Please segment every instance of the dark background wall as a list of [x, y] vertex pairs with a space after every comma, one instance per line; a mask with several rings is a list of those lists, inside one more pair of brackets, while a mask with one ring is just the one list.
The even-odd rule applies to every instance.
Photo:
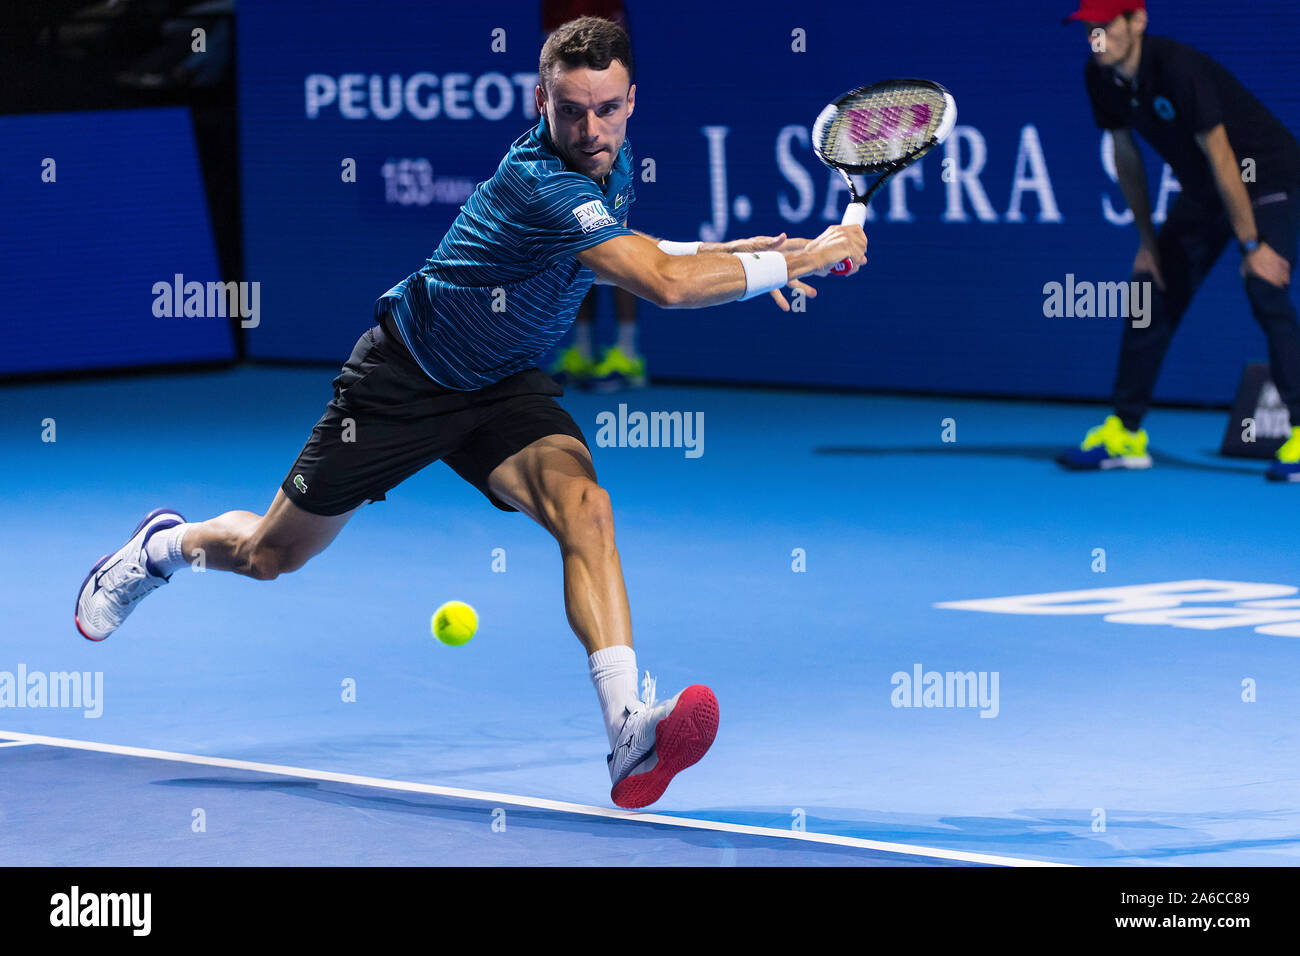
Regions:
[[[948, 85], [959, 105], [959, 127], [946, 152], [936, 151], [874, 202], [869, 266], [852, 280], [816, 279], [820, 294], [803, 314], [782, 314], [765, 298], [702, 311], [663, 312], [641, 302], [641, 344], [654, 377], [1100, 399], [1109, 393], [1122, 318], [1045, 318], [1043, 286], [1068, 277], [1097, 282], [1125, 279], [1137, 242], [1134, 228], [1109, 221], [1125, 204], [1106, 171], [1081, 81], [1087, 48], [1082, 28], [1059, 23], [1072, 4], [946, 3], [872, 9], [850, 23], [838, 4], [631, 2], [627, 13], [637, 59], [638, 102], [627, 133], [638, 162], [654, 159], [655, 181], [638, 180], [632, 226], [677, 240], [778, 233], [812, 236], [839, 219], [847, 196], [812, 156], [806, 133], [822, 104], [846, 88], [890, 76], [922, 75]], [[537, 3], [267, 0], [239, 9], [227, 77], [212, 86], [149, 91], [118, 86], [107, 102], [80, 103], [68, 91], [109, 89], [116, 75], [159, 47], [108, 35], [79, 66], [42, 39], [25, 93], [6, 94], [5, 111], [134, 106], [188, 108], [210, 226], [170, 213], [198, 188], [179, 153], [157, 153], [150, 182], [133, 199], [151, 223], [127, 222], [128, 195], [102, 219], [126, 247], [165, 220], [177, 231], [154, 249], [138, 246], [143, 274], [167, 280], [193, 256], [214, 258], [223, 277], [260, 282], [262, 318], [256, 329], [231, 329], [229, 352], [264, 360], [340, 362], [370, 318], [373, 299], [424, 263], [474, 185], [489, 177], [513, 140], [534, 125], [531, 86], [543, 37]], [[1300, 129], [1300, 94], [1292, 79], [1300, 12], [1295, 3], [1264, 0], [1237, 14], [1207, 0], [1153, 1], [1151, 30], [1204, 48], [1236, 73], [1291, 129]], [[152, 319], [147, 289], [104, 300], [105, 280], [77, 271], [89, 252], [77, 244], [81, 226], [42, 204], [31, 147], [20, 156], [5, 148], [5, 180], [25, 178], [8, 241], [41, 227], [63, 293], [20, 296], [19, 319], [70, 299], [69, 316], [98, 295], [97, 325], [163, 328], [169, 351], [135, 355], [136, 364], [210, 356], [214, 326]], [[1156, 392], [1161, 401], [1221, 404], [1231, 399], [1243, 363], [1266, 354], [1236, 277], [1239, 255], [1230, 248], [1183, 323]], [[67, 365], [130, 364], [125, 357], [72, 348], [50, 344], [53, 360]], [[10, 290], [32, 288], [12, 251], [0, 257], [0, 276]], [[977, 172], [978, 190], [941, 180], [944, 158]], [[1163, 164], [1149, 155], [1152, 197], [1159, 198]], [[0, 354], [0, 369], [26, 367], [13, 352]], [[342, 180], [344, 160], [356, 161], [356, 182]], [[791, 51], [794, 30], [806, 35], [806, 52]], [[108, 134], [87, 120], [85, 136], [102, 141]], [[505, 52], [491, 50], [497, 29], [504, 31]]]

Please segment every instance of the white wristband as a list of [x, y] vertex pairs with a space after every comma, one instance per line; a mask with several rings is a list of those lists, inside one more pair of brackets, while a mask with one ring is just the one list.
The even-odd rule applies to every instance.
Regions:
[[759, 252], [733, 253], [740, 260], [746, 274], [746, 292], [738, 301], [742, 301], [764, 293], [779, 289], [786, 285], [789, 279], [786, 259], [783, 253], [772, 251]]
[[692, 255], [697, 254], [702, 243], [698, 241], [694, 242], [676, 242], [667, 240], [663, 240], [658, 243], [658, 247], [664, 252], [669, 255]]

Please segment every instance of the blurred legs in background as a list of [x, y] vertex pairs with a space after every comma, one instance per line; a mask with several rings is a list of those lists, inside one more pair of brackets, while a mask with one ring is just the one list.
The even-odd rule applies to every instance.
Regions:
[[[585, 389], [608, 392], [643, 386], [647, 383], [644, 358], [640, 357], [636, 342], [636, 298], [632, 293], [598, 279], [580, 306], [575, 322], [572, 343], [562, 351], [550, 371], [559, 383]], [[617, 337], [614, 344], [603, 349], [600, 360], [596, 361], [594, 348], [595, 304], [598, 294], [597, 285], [611, 289], [617, 323]]]

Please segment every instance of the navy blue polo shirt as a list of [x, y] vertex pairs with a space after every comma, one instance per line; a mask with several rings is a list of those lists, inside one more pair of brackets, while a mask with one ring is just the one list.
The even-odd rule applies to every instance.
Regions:
[[535, 126], [515, 141], [491, 178], [479, 184], [424, 267], [385, 293], [376, 304], [376, 319], [389, 312], [416, 361], [434, 381], [450, 389], [471, 390], [488, 386], [532, 366], [564, 337], [596, 275], [577, 258], [577, 253], [633, 231], [627, 228], [628, 210], [634, 199], [631, 146], [626, 139], [603, 184], [567, 167], [555, 150], [543, 114]]
[[1281, 122], [1224, 67], [1199, 50], [1165, 37], [1145, 35], [1137, 77], [1132, 81], [1090, 59], [1085, 67], [1085, 82], [1098, 128], [1109, 130], [1130, 128], [1143, 137], [1170, 166], [1186, 193], [1200, 199], [1219, 199], [1212, 168], [1194, 137], [1222, 124], [1239, 163], [1246, 158], [1255, 159], [1256, 182], [1245, 183], [1251, 195], [1300, 185], [1300, 144]]

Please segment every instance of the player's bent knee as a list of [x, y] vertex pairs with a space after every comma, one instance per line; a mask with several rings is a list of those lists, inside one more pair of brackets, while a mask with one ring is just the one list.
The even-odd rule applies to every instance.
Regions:
[[613, 516], [612, 503], [608, 492], [593, 481], [580, 481], [568, 488], [561, 503], [559, 519], [556, 523], [557, 536], [563, 544], [578, 546], [604, 545], [613, 542]]

